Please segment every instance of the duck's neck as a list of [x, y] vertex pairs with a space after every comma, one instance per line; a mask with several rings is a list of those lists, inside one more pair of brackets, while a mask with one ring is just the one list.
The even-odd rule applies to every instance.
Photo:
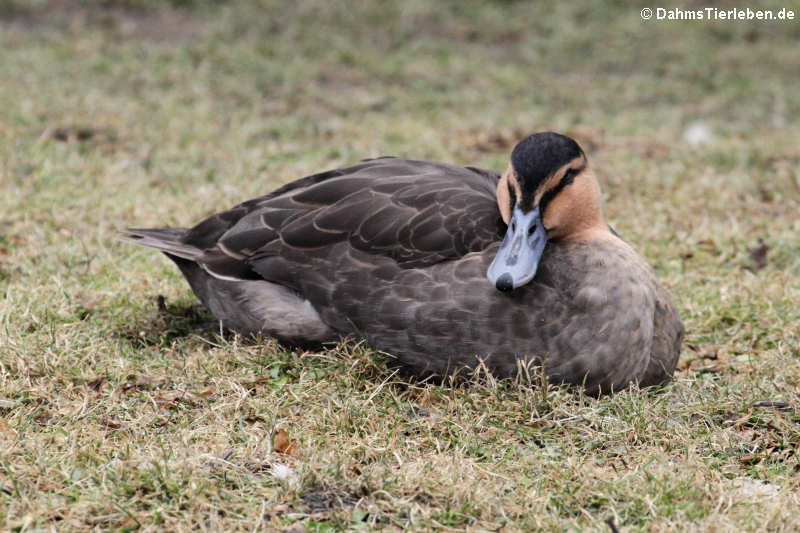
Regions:
[[544, 216], [545, 227], [549, 228], [549, 235], [552, 240], [567, 242], [578, 242], [613, 239], [614, 237], [603, 215], [602, 204], [602, 197], [598, 181], [592, 170], [587, 167], [573, 183], [564, 189], [551, 201]]

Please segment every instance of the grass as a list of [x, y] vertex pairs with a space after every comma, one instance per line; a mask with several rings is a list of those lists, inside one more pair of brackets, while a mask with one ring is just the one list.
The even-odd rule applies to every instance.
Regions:
[[[0, 2], [0, 273], [0, 528], [15, 531], [86, 530], [272, 530], [612, 531], [714, 530], [793, 530], [800, 527], [800, 350], [799, 93], [796, 89], [798, 23], [640, 21], [639, 9], [610, 2], [581, 6], [516, 2], [298, 2], [136, 2], [53, 2]], [[253, 344], [220, 332], [172, 265], [159, 254], [117, 242], [115, 230], [127, 226], [191, 225], [203, 216], [315, 171], [386, 153], [504, 169], [509, 150], [523, 134], [549, 128], [576, 136], [602, 179], [608, 220], [646, 257], [678, 302], [688, 333], [675, 382], [659, 393], [631, 391], [595, 400], [573, 391], [482, 379], [457, 387], [405, 383], [391, 374], [379, 354], [362, 345], [333, 346], [323, 352], [292, 351], [267, 340]], [[707, 143], [690, 145], [685, 132], [699, 127]]]

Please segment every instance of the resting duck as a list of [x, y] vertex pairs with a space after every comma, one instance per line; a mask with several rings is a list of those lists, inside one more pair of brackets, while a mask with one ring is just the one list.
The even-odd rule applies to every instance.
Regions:
[[478, 168], [386, 157], [306, 177], [208, 218], [192, 228], [128, 229], [129, 241], [163, 251], [179, 267], [197, 296], [225, 327], [244, 334], [266, 334], [288, 342], [325, 342], [348, 336], [365, 337], [371, 346], [391, 354], [412, 374], [444, 376], [481, 361], [496, 377], [514, 376], [523, 365], [542, 366], [550, 382], [583, 385], [589, 393], [604, 393], [637, 383], [642, 387], [669, 381], [677, 363], [684, 326], [668, 296], [645, 261], [608, 226], [602, 214], [600, 188], [580, 146], [569, 137], [549, 132], [531, 135], [514, 147], [508, 168], [502, 175]]

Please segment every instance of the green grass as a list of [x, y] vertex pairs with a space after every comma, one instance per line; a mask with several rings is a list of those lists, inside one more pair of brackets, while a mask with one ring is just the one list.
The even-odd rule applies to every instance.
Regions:
[[[517, 2], [227, 2], [143, 1], [88, 3], [0, 2], [0, 499], [0, 529], [31, 530], [399, 530], [610, 531], [609, 519], [622, 531], [720, 530], [793, 530], [800, 527], [800, 307], [800, 134], [797, 65], [799, 23], [640, 21], [639, 9], [610, 2], [579, 6]], [[286, 349], [268, 340], [253, 344], [220, 332], [171, 263], [159, 254], [117, 242], [116, 230], [128, 226], [191, 225], [202, 217], [302, 176], [376, 155], [400, 155], [503, 169], [510, 149], [522, 135], [543, 128], [572, 134], [583, 145], [603, 184], [608, 221], [648, 259], [677, 301], [688, 332], [676, 381], [660, 393], [630, 391], [596, 400], [571, 391], [486, 379], [455, 387], [405, 383], [389, 372], [382, 356], [361, 345], [333, 346], [319, 353]], [[691, 147], [683, 135], [698, 122], [713, 132], [708, 143]], [[765, 265], [751, 251], [761, 239], [768, 247]], [[293, 442], [289, 452], [276, 436], [282, 428]]]

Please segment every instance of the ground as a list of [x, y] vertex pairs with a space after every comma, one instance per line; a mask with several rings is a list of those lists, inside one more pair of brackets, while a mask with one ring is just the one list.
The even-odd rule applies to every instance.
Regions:
[[[642, 21], [639, 7], [618, 3], [438, 2], [297, 2], [1, 1], [0, 10], [0, 528], [16, 531], [86, 530], [331, 531], [337, 530], [548, 531], [797, 530], [800, 526], [800, 339], [800, 217], [800, 92], [797, 87], [800, 21]], [[526, 133], [546, 129], [564, 132], [579, 140], [601, 180], [609, 222], [649, 261], [676, 301], [688, 332], [674, 382], [661, 391], [626, 391], [597, 400], [569, 390], [478, 378], [465, 385], [408, 384], [391, 373], [380, 354], [362, 345], [344, 344], [315, 352], [245, 341], [218, 329], [171, 263], [158, 253], [117, 241], [117, 230], [129, 226], [182, 226], [299, 177], [377, 155], [395, 155], [504, 169], [510, 148]]]

